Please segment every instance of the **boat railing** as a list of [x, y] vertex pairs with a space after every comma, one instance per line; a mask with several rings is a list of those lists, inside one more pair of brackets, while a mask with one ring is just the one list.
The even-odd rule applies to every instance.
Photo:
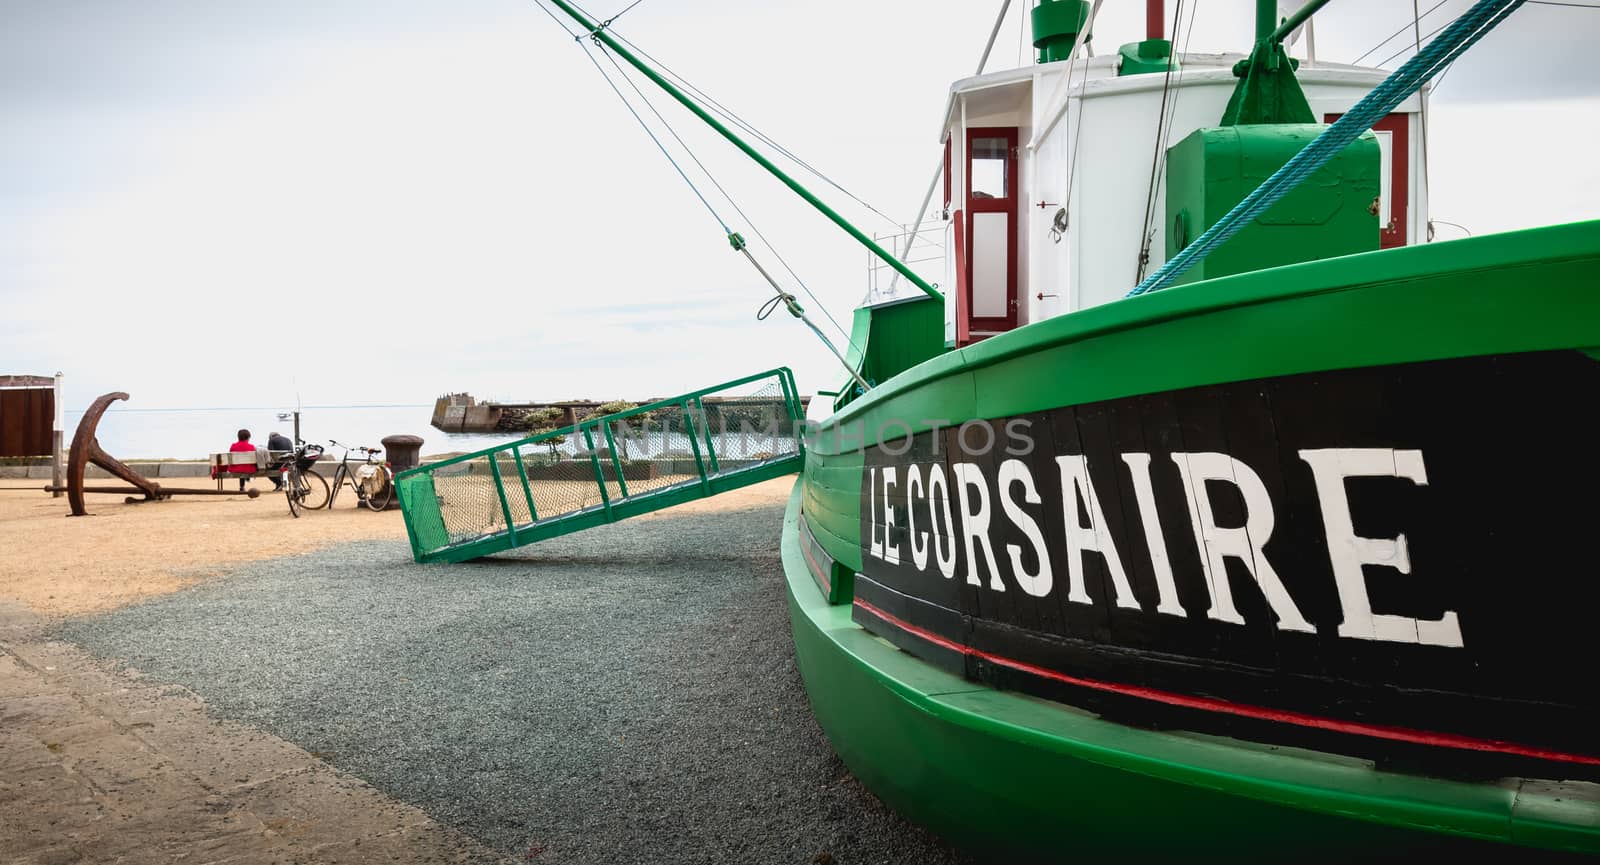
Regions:
[[[943, 227], [935, 217], [926, 218], [914, 235], [910, 225], [899, 232], [873, 234], [874, 242], [901, 254], [901, 259], [905, 264], [922, 273], [942, 270], [945, 254]], [[869, 252], [867, 256], [867, 300], [869, 304], [891, 299], [916, 290], [914, 286], [879, 257]], [[908, 251], [905, 244], [907, 237], [915, 237]]]
[[[789, 369], [781, 367], [622, 411], [585, 419], [573, 425], [431, 463], [396, 474], [395, 485], [417, 561], [461, 561], [714, 494], [797, 470], [802, 455], [805, 408]], [[560, 448], [576, 442], [574, 453]]]

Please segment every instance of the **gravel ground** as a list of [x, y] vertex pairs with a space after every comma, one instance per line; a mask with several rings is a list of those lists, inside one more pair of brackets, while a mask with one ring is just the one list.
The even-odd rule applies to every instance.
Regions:
[[243, 565], [222, 579], [144, 604], [63, 625], [59, 637], [199, 693], [215, 713], [274, 733], [496, 848], [538, 863], [949, 863], [966, 861], [930, 836], [896, 817], [854, 781], [832, 751], [812, 715], [794, 661], [777, 551], [781, 505], [738, 511], [640, 519], [545, 542], [508, 556], [467, 565], [415, 566], [402, 542], [356, 542], [305, 555]]

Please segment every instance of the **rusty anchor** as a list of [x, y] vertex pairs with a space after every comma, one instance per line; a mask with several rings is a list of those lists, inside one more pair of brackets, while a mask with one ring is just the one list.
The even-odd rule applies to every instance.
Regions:
[[[95, 435], [99, 421], [112, 402], [130, 399], [126, 392], [113, 392], [97, 397], [85, 412], [77, 427], [70, 447], [65, 487], [45, 486], [47, 492], [67, 491], [72, 516], [86, 516], [85, 492], [104, 493], [128, 493], [127, 503], [170, 499], [173, 495], [245, 495], [255, 499], [260, 492], [253, 489], [241, 493], [226, 490], [164, 489], [157, 483], [146, 478], [102, 449]], [[84, 486], [84, 472], [90, 462], [128, 483], [131, 487]]]

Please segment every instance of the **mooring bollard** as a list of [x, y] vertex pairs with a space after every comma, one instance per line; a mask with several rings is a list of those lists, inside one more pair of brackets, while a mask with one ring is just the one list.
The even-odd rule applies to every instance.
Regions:
[[[385, 437], [381, 439], [390, 468], [396, 473], [416, 467], [420, 464], [420, 448], [424, 441], [423, 437], [407, 434], [398, 434]], [[398, 495], [394, 495], [385, 509], [400, 508]]]

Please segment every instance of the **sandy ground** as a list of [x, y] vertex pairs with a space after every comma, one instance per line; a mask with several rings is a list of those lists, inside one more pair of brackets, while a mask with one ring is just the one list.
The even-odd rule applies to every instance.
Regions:
[[506, 859], [410, 805], [395, 800], [292, 743], [241, 724], [216, 720], [199, 697], [183, 688], [156, 684], [92, 658], [75, 646], [48, 638], [46, 621], [19, 606], [0, 602], [0, 863], [7, 865], [100, 865], [164, 865], [175, 862], [257, 865], [364, 863], [507, 863]]
[[[218, 574], [220, 566], [308, 551], [349, 540], [391, 538], [403, 544], [406, 536], [401, 513], [397, 509], [379, 513], [356, 507], [347, 489], [332, 510], [317, 510], [292, 519], [282, 496], [273, 492], [268, 479], [253, 480], [261, 496], [179, 496], [160, 502], [125, 504], [121, 495], [91, 494], [86, 497], [91, 515], [71, 519], [66, 497], [52, 498], [37, 480], [0, 480], [0, 601], [14, 601], [47, 616], [74, 615], [104, 611], [153, 596], [169, 593]], [[669, 514], [734, 510], [785, 499], [794, 479], [787, 476], [658, 513]], [[215, 481], [200, 478], [162, 480], [164, 486], [215, 490]]]
[[[501, 854], [332, 766], [324, 756], [245, 724], [220, 719], [197, 694], [178, 686], [152, 684], [114, 661], [97, 659], [51, 634], [65, 620], [170, 593], [213, 576], [226, 592], [226, 565], [309, 551], [355, 539], [391, 539], [403, 552], [405, 530], [399, 510], [374, 513], [343, 499], [338, 507], [292, 517], [267, 480], [256, 480], [260, 497], [187, 497], [130, 505], [117, 495], [90, 495], [90, 516], [69, 519], [67, 498], [51, 498], [37, 481], [0, 481], [0, 750], [0, 865], [121, 862], [139, 865], [175, 862], [262, 865], [270, 863], [505, 863]], [[780, 505], [794, 480], [781, 478], [639, 519]], [[195, 479], [162, 482], [215, 490], [214, 481]]]
[[[251, 482], [262, 494], [253, 500], [242, 496], [177, 496], [167, 501], [125, 504], [122, 495], [88, 494], [89, 516], [70, 518], [67, 497], [54, 498], [40, 490], [40, 480], [0, 482], [0, 592], [0, 600], [13, 600], [46, 615], [70, 615], [101, 611], [178, 589], [215, 574], [215, 566], [319, 548], [338, 541], [389, 537], [403, 542], [405, 531], [399, 510], [377, 513], [352, 507], [354, 499], [341, 499], [334, 511], [323, 510], [292, 518], [282, 495], [273, 493], [270, 481], [260, 478]], [[215, 490], [215, 481], [200, 479], [163, 479], [162, 486]]]

